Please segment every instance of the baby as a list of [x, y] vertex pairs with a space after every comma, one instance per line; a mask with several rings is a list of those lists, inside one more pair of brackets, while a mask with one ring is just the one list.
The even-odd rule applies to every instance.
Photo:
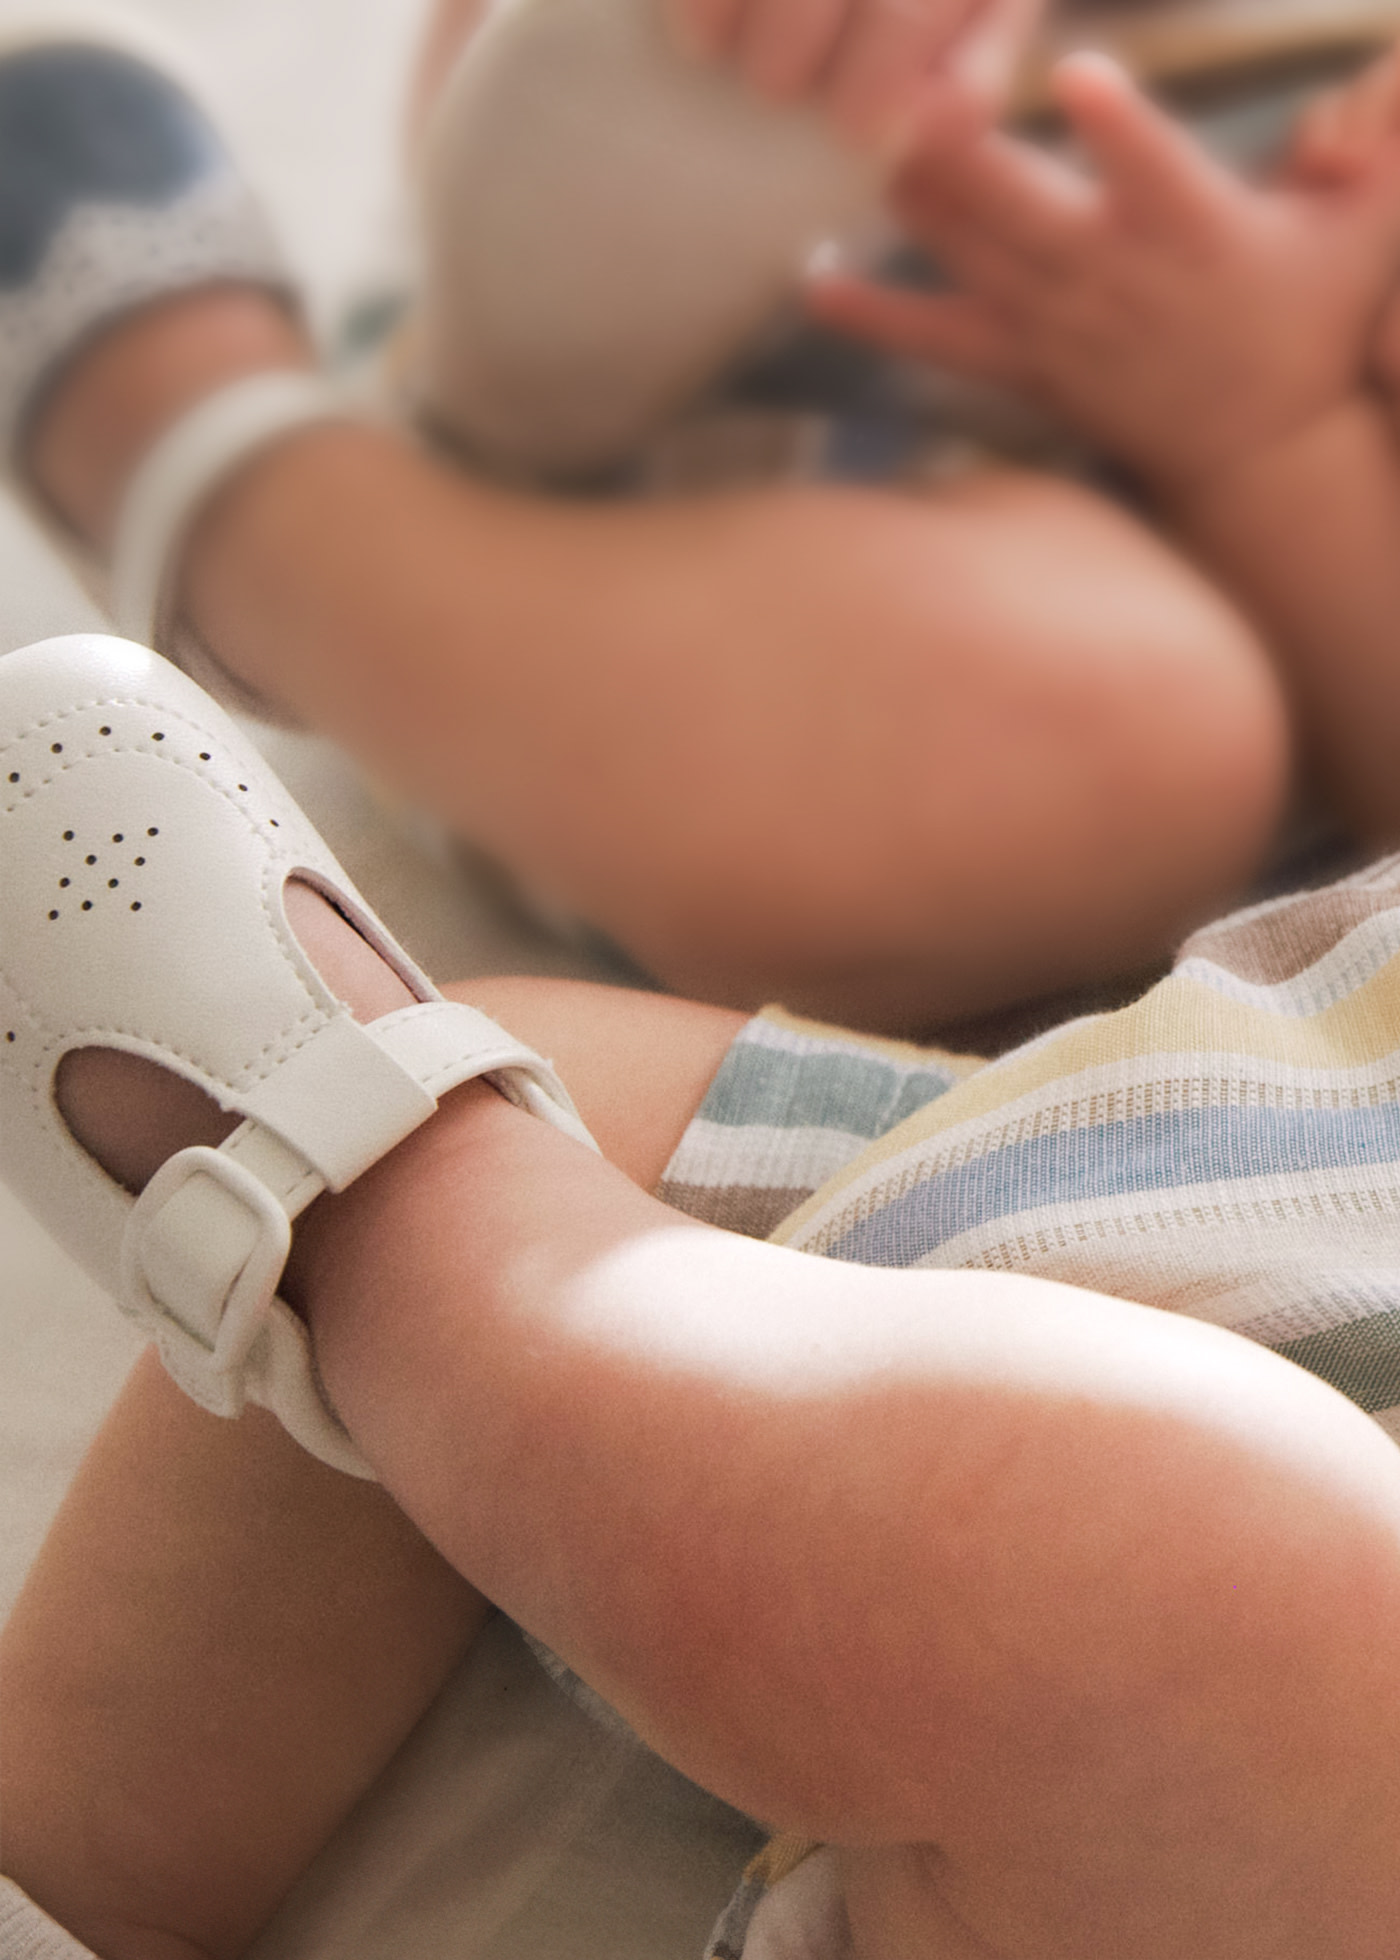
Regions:
[[[1201, 1185], [1167, 1118], [1327, 1115], [1240, 1145], [1283, 1314], [1322, 1316], [1289, 1216], [1327, 1213], [1382, 1306], [1397, 1287], [1395, 868], [1218, 928], [1138, 1010], [1075, 1025], [979, 1073], [964, 1061], [648, 997], [482, 982], [472, 997], [555, 1055], [612, 1167], [477, 1085], [300, 1223], [287, 1285], [340, 1420], [394, 1497], [310, 1462], [261, 1415], [214, 1423], [144, 1364], [101, 1438], [7, 1632], [7, 1872], [107, 1960], [193, 1960], [237, 1954], [403, 1736], [485, 1616], [466, 1574], [605, 1692], [663, 1755], [755, 1817], [832, 1847], [758, 1872], [745, 1960], [785, 1951], [898, 1960], [1393, 1960], [1400, 1924], [1400, 1458], [1356, 1408], [1262, 1348], [1202, 1324], [1218, 1276], [1185, 1256]], [[1382, 386], [1400, 220], [1400, 165], [1381, 77], [1307, 126], [1286, 183], [1256, 191], [1221, 173], [1102, 63], [1067, 66], [1061, 96], [1100, 174], [1081, 176], [997, 136], [930, 134], [903, 179], [903, 208], [962, 283], [958, 296], [925, 300], [827, 284], [826, 317], [1030, 388], [1135, 468], [1165, 517], [1270, 630], [1330, 791], [1373, 837], [1400, 830], [1394, 771], [1400, 472]], [[58, 1083], [68, 1127], [120, 1183], [140, 1190], [192, 1119], [105, 1057]], [[373, 947], [305, 885], [286, 909], [306, 959], [364, 1021], [409, 1005]], [[778, 1236], [834, 1256], [816, 1261], [677, 1220], [635, 1186], [715, 1218], [743, 1196], [735, 1138], [790, 1204], [835, 1173]], [[1120, 1112], [1121, 1189], [1172, 1187], [1117, 1301], [1092, 1262], [1112, 1233], [1097, 1131]], [[716, 1953], [737, 1952], [753, 1897], [730, 1917]], [[981, 1174], [1014, 1131], [1008, 1181]], [[1379, 1353], [1394, 1312], [1362, 1318]]]

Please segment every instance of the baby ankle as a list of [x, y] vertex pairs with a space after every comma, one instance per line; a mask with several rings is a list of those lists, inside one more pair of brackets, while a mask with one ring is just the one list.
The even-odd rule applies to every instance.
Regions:
[[28, 468], [37, 489], [80, 538], [104, 548], [110, 544], [127, 482], [152, 444], [187, 408], [230, 382], [267, 370], [298, 370], [311, 366], [314, 354], [302, 327], [274, 296], [253, 287], [216, 286], [199, 289], [158, 302], [119, 322], [68, 366], [41, 403], [26, 444]]

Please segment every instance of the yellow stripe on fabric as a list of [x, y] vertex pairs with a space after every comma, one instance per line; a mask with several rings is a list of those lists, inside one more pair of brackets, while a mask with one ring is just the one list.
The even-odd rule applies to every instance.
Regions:
[[762, 1882], [770, 1889], [788, 1876], [820, 1848], [822, 1841], [790, 1834], [784, 1834], [773, 1837], [750, 1862], [743, 1875], [746, 1880]]
[[[1230, 1074], [1241, 1077], [1252, 1063], [1321, 1070], [1353, 1069], [1384, 1061], [1400, 1044], [1400, 960], [1393, 960], [1346, 998], [1312, 1016], [1294, 1019], [1239, 1002], [1186, 975], [1172, 975], [1133, 1006], [1077, 1023], [976, 1074], [873, 1142], [786, 1220], [773, 1235], [776, 1243], [788, 1243], [854, 1184], [936, 1136], [981, 1119], [1063, 1081], [1067, 1100], [1072, 1097], [1072, 1078], [1088, 1071], [1145, 1062], [1155, 1055], [1229, 1056]], [[862, 1209], [866, 1214], [892, 1196], [868, 1197]]]

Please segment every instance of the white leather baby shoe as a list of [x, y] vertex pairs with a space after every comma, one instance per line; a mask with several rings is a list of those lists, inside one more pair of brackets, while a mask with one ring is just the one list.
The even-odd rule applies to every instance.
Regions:
[[[476, 1010], [445, 1001], [376, 921], [309, 824], [236, 727], [195, 684], [155, 654], [118, 639], [87, 635], [41, 642], [0, 660], [0, 1177], [154, 1340], [172, 1377], [204, 1408], [231, 1417], [250, 1399], [271, 1409], [305, 1447], [343, 1471], [373, 1475], [320, 1392], [305, 1326], [276, 1295], [295, 1219], [322, 1190], [340, 1191], [426, 1120], [448, 1088], [478, 1076], [570, 1135], [592, 1142], [550, 1067]], [[185, 1077], [244, 1120], [220, 1147], [176, 1151], [134, 1201], [73, 1138], [55, 1103], [55, 1073], [66, 1052], [99, 1045], [130, 1051]], [[321, 889], [409, 986], [419, 1003], [363, 1026], [324, 985], [288, 928], [282, 897], [290, 879]]]
[[56, 376], [94, 338], [137, 308], [215, 281], [256, 285], [296, 311], [292, 282], [267, 217], [236, 164], [225, 139], [166, 48], [120, 19], [50, 0], [43, 6], [9, 8], [0, 20], [0, 451], [9, 460]]
[[173, 600], [180, 547], [207, 499], [255, 453], [311, 422], [342, 419], [350, 412], [342, 395], [317, 376], [295, 372], [246, 375], [188, 410], [152, 447], [126, 496], [109, 580], [29, 483], [25, 449], [34, 421], [59, 379], [81, 351], [139, 309], [212, 284], [257, 287], [298, 319], [302, 306], [267, 215], [181, 59], [143, 24], [62, 0], [31, 1], [0, 15], [0, 468], [88, 588], [129, 637], [168, 649], [178, 663], [235, 709], [274, 713], [223, 670], [175, 615]]

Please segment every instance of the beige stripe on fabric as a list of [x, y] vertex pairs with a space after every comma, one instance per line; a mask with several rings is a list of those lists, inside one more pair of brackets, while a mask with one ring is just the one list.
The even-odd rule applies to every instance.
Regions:
[[792, 1189], [731, 1185], [709, 1186], [666, 1181], [657, 1187], [656, 1195], [662, 1202], [694, 1218], [732, 1232], [756, 1238], [767, 1238], [785, 1218], [811, 1195], [811, 1186]]
[[1039, 1121], [1050, 1127], [1102, 1121], [1102, 1104], [1082, 1094], [1081, 1076], [1095, 1069], [1120, 1072], [1124, 1086], [1156, 1056], [1191, 1052], [1218, 1058], [1218, 1073], [1247, 1081], [1260, 1062], [1304, 1069], [1337, 1071], [1383, 1064], [1395, 1053], [1400, 1020], [1400, 961], [1394, 961], [1350, 996], [1312, 1016], [1292, 1019], [1235, 1001], [1182, 974], [1167, 979], [1135, 1006], [1076, 1024], [980, 1071], [873, 1143], [794, 1214], [775, 1235], [780, 1244], [801, 1240], [818, 1214], [829, 1213], [846, 1188], [868, 1181], [881, 1165], [889, 1166], [893, 1184], [861, 1201], [865, 1212], [889, 1201], [904, 1186], [928, 1175], [928, 1157], [918, 1158], [918, 1147], [965, 1125], [980, 1125], [1015, 1103], [1063, 1084], [1061, 1099], [1043, 1106]]
[[1373, 872], [1366, 874], [1367, 883], [1345, 883], [1254, 910], [1203, 929], [1185, 943], [1176, 962], [1206, 958], [1253, 984], [1273, 985], [1295, 977], [1324, 956], [1349, 932], [1369, 918], [1396, 908], [1397, 898], [1394, 872], [1382, 881]]

